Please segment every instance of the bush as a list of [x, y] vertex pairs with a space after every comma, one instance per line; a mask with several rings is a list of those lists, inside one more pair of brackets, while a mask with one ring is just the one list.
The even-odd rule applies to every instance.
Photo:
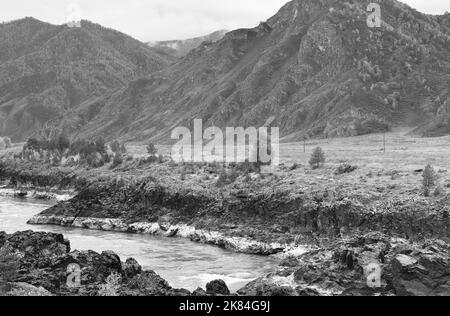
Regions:
[[152, 143], [151, 143], [147, 146], [147, 150], [148, 154], [150, 154], [152, 156], [156, 155], [158, 151], [154, 144]]
[[220, 172], [219, 177], [216, 183], [217, 188], [218, 187], [221, 187], [227, 185], [228, 183], [228, 177], [227, 173], [225, 169], [224, 169]]
[[122, 280], [122, 276], [120, 274], [116, 273], [112, 273], [106, 280], [105, 284], [101, 285], [100, 289], [98, 293], [99, 296], [108, 297], [114, 297], [119, 296], [119, 292]]
[[66, 135], [62, 133], [62, 134], [59, 135], [56, 142], [56, 146], [58, 150], [62, 153], [66, 150], [69, 149], [71, 144], [70, 141]]
[[237, 168], [233, 167], [230, 172], [227, 172], [227, 171], [224, 167], [221, 171], [219, 175], [219, 177], [216, 183], [217, 188], [218, 187], [222, 187], [233, 183], [239, 178], [239, 173]]
[[120, 152], [120, 147], [121, 147], [120, 143], [116, 140], [110, 144], [111, 151], [114, 153], [116, 153]]
[[5, 144], [5, 146], [7, 149], [11, 147], [12, 147], [12, 143], [10, 138], [8, 137], [4, 137], [3, 140]]
[[356, 166], [353, 166], [349, 164], [343, 164], [339, 166], [335, 172], [335, 175], [341, 175], [354, 172], [354, 171], [358, 169]]
[[125, 154], [127, 153], [127, 150], [124, 143], [123, 145], [116, 140], [110, 144], [111, 151], [114, 153], [118, 153]]
[[123, 162], [123, 158], [121, 153], [116, 153], [114, 156], [112, 167], [114, 168], [122, 164]]
[[431, 189], [435, 186], [437, 181], [436, 174], [433, 167], [431, 165], [427, 165], [424, 170], [423, 173], [423, 184], [424, 196], [429, 197], [430, 195]]
[[314, 169], [319, 169], [321, 164], [324, 164], [326, 160], [325, 155], [323, 151], [320, 147], [317, 147], [314, 151], [309, 162], [310, 166]]

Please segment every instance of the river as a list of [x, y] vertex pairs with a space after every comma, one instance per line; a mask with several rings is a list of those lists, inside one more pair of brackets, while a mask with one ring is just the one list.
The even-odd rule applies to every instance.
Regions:
[[184, 288], [192, 291], [199, 287], [205, 288], [206, 283], [215, 279], [223, 279], [229, 286], [231, 291], [235, 291], [254, 279], [272, 270], [277, 264], [275, 259], [268, 257], [240, 254], [207, 245], [195, 243], [185, 239], [177, 238], [169, 238], [111, 232], [96, 231], [55, 226], [31, 226], [26, 223], [33, 216], [52, 205], [51, 204], [29, 199], [18, 199], [0, 196], [0, 230], [8, 233], [29, 230], [60, 233], [70, 240], [72, 249], [102, 251], [111, 250], [118, 254], [123, 261], [130, 257], [135, 258], [145, 269], [155, 271], [170, 283], [174, 288]]

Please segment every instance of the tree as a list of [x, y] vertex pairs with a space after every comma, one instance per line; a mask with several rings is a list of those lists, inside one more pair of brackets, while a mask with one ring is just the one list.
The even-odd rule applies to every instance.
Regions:
[[68, 138], [65, 134], [61, 133], [58, 138], [57, 141], [57, 146], [56, 144], [57, 150], [61, 153], [62, 153], [67, 149], [69, 149], [71, 144], [69, 139]]
[[105, 138], [99, 137], [95, 140], [96, 150], [97, 152], [101, 154], [107, 153], [106, 152], [106, 143], [104, 139]]
[[116, 153], [120, 152], [120, 143], [116, 140], [110, 144], [111, 151], [114, 153]]
[[314, 169], [316, 169], [320, 168], [320, 165], [325, 163], [326, 160], [325, 155], [323, 151], [320, 147], [317, 147], [314, 151], [309, 162], [310, 166]]
[[121, 153], [126, 154], [127, 152], [127, 150], [125, 144], [122, 144], [120, 147], [120, 149]]
[[436, 175], [434, 169], [431, 165], [427, 165], [424, 170], [423, 173], [423, 184], [424, 194], [426, 197], [430, 196], [430, 191], [436, 184]]
[[122, 154], [118, 152], [116, 152], [113, 160], [113, 165], [112, 165], [114, 168], [122, 164], [123, 162]]
[[40, 141], [38, 139], [34, 138], [29, 138], [26, 143], [24, 147], [24, 149], [29, 150], [36, 151], [40, 151], [41, 147]]
[[12, 147], [12, 143], [10, 138], [8, 137], [4, 137], [3, 140], [5, 144], [6, 148], [8, 148]]
[[121, 144], [116, 140], [110, 144], [110, 147], [113, 153], [120, 153], [124, 154], [128, 152], [127, 151], [125, 145], [126, 144]]
[[149, 143], [148, 147], [147, 145], [147, 150], [148, 154], [150, 154], [152, 156], [156, 155], [158, 151], [154, 144], [153, 143]]

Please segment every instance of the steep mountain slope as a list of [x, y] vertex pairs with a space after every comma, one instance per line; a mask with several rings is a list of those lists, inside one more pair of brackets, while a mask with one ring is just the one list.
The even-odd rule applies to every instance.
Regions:
[[172, 56], [180, 58], [185, 56], [194, 49], [200, 46], [204, 42], [215, 42], [221, 40], [225, 35], [228, 31], [220, 30], [222, 31], [217, 31], [208, 35], [185, 40], [175, 40], [165, 41], [149, 42], [148, 45], [161, 52]]
[[205, 43], [172, 66], [132, 83], [127, 87], [91, 104], [86, 104], [86, 108], [100, 107], [98, 115], [86, 124], [82, 119], [86, 113], [75, 113], [70, 119], [78, 136], [101, 135], [129, 140], [145, 140], [150, 138], [160, 141], [169, 141], [170, 131], [177, 126], [189, 126], [194, 118], [202, 118], [207, 125], [228, 126], [259, 126], [270, 120], [279, 127], [285, 140], [293, 140], [305, 137], [328, 137], [357, 135], [385, 130], [395, 126], [414, 126], [420, 133], [431, 134], [446, 132], [450, 117], [449, 99], [450, 73], [450, 15], [432, 16], [422, 14], [394, 0], [381, 1], [383, 24], [381, 28], [368, 28], [366, 9], [370, 1], [312, 0], [295, 0], [285, 5], [274, 17], [252, 29], [241, 29], [229, 33], [217, 43]]
[[[28, 18], [0, 25], [0, 134], [12, 136], [14, 140], [22, 140], [40, 130], [52, 121], [61, 121], [63, 117], [76, 110], [81, 103], [104, 95], [126, 84], [136, 78], [166, 67], [171, 61], [140, 42], [118, 32], [84, 21], [80, 27], [56, 26], [41, 22], [32, 18]], [[92, 115], [100, 108], [90, 108], [85, 114]]]

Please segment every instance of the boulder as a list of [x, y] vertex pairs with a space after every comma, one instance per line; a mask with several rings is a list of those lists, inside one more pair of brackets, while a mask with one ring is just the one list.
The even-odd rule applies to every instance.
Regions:
[[206, 292], [211, 295], [229, 295], [231, 294], [226, 283], [222, 280], [216, 280], [209, 282], [206, 286]]
[[7, 294], [6, 292], [6, 296], [23, 297], [37, 297], [52, 296], [52, 294], [48, 291], [41, 287], [36, 287], [26, 283], [22, 283], [18, 282], [11, 285], [11, 289]]
[[132, 258], [128, 258], [124, 264], [122, 264], [122, 268], [124, 276], [127, 278], [132, 278], [142, 273], [142, 268], [136, 260]]
[[[76, 251], [70, 252], [70, 244], [62, 235], [47, 233], [36, 233], [28, 231], [9, 235], [0, 232], [0, 244], [3, 248], [6, 244], [11, 251], [19, 256], [19, 261], [17, 274], [8, 286], [12, 295], [46, 295], [50, 294], [61, 296], [98, 296], [108, 277], [115, 273], [120, 275], [120, 282], [116, 291], [118, 295], [147, 296], [155, 295], [160, 296], [190, 295], [190, 291], [174, 289], [162, 278], [152, 271], [142, 271], [142, 267], [132, 258], [123, 263], [118, 255], [110, 251], [105, 251], [100, 254], [93, 251]], [[80, 273], [80, 284], [73, 288], [67, 282], [69, 273]], [[67, 271], [70, 264], [79, 267], [78, 271]]]
[[450, 296], [450, 258], [448, 252], [445, 256], [441, 251], [433, 252], [428, 247], [427, 252], [419, 251], [410, 255], [399, 254], [392, 260], [393, 284], [397, 295], [404, 296]]

